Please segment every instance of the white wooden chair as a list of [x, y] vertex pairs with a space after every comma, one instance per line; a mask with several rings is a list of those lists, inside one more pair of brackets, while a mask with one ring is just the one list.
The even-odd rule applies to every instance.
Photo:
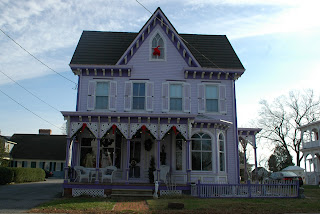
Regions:
[[75, 166], [74, 168], [76, 172], [77, 176], [75, 180], [76, 181], [77, 179], [80, 183], [83, 179], [87, 179], [88, 183], [90, 179], [90, 171], [85, 168], [81, 166]]
[[[160, 172], [159, 181], [163, 181], [165, 184], [167, 181], [167, 177], [169, 173], [170, 169], [170, 167], [166, 165], [161, 165], [160, 168]], [[155, 171], [153, 172], [154, 176], [154, 182], [157, 181], [157, 171]]]
[[103, 183], [104, 179], [108, 179], [111, 180], [111, 184], [113, 181], [113, 177], [116, 171], [117, 171], [117, 167], [113, 166], [108, 166], [105, 168], [101, 169], [101, 183]]

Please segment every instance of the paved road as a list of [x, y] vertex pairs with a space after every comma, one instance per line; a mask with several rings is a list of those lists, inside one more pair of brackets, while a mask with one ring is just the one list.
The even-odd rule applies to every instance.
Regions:
[[41, 182], [28, 183], [8, 185], [0, 185], [0, 213], [22, 213], [26, 212], [30, 209], [44, 202], [49, 201], [62, 195], [62, 185], [63, 179], [52, 179], [50, 178], [45, 181]]

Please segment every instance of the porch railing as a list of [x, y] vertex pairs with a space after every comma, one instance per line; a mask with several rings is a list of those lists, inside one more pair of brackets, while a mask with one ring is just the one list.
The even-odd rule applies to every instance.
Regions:
[[206, 184], [198, 182], [197, 184], [191, 184], [191, 195], [196, 197], [203, 198], [214, 198], [218, 197], [223, 198], [297, 198], [299, 194], [299, 183], [295, 181], [272, 182], [261, 184], [253, 184], [249, 180], [247, 184]]

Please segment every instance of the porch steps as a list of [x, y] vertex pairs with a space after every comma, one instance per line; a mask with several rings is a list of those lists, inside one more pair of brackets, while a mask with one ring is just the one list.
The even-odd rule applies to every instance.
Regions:
[[112, 189], [111, 199], [112, 198], [117, 198], [128, 197], [145, 198], [152, 198], [153, 196], [153, 190], [149, 189]]

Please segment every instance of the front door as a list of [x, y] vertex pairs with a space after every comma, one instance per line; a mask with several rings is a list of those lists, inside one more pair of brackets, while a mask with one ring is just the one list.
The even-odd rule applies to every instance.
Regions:
[[140, 178], [141, 170], [141, 142], [140, 140], [138, 141], [131, 141], [130, 146], [130, 165], [129, 178], [133, 178], [132, 179], [136, 178]]

